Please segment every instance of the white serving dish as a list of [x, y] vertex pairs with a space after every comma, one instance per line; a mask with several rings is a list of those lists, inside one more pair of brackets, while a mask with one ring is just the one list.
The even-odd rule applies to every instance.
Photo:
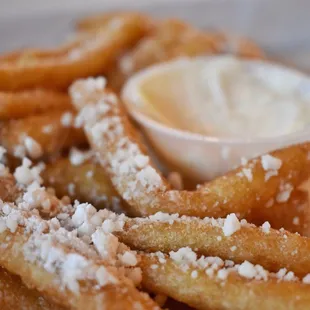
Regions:
[[[170, 126], [172, 118], [176, 118], [178, 122], [191, 128], [195, 126], [208, 126], [202, 114], [206, 113], [203, 107], [206, 103], [203, 93], [203, 70], [213, 61], [222, 57], [207, 56], [194, 59], [181, 59], [153, 66], [141, 71], [130, 78], [123, 89], [122, 96], [128, 111], [140, 125], [155, 148], [164, 160], [190, 179], [199, 180], [210, 180], [241, 164], [241, 158], [249, 159], [261, 154], [286, 146], [310, 140], [310, 127], [306, 127], [304, 130], [279, 136], [261, 137], [218, 137], [205, 134], [191, 132], [189, 129], [180, 129]], [[262, 61], [243, 60], [244, 67], [251, 75], [260, 77], [262, 76], [272, 83], [279, 83], [279, 76], [287, 81], [286, 85], [294, 85], [297, 94], [310, 99], [310, 79], [307, 75], [295, 70], [275, 64]], [[201, 115], [200, 124], [197, 115]], [[148, 97], [151, 93], [153, 98]], [[270, 116], [266, 115], [266, 119]]]

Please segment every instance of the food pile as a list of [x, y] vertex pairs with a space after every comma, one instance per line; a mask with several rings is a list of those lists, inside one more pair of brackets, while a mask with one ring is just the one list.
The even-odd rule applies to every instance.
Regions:
[[[173, 19], [159, 21], [140, 13], [108, 13], [78, 21], [76, 38], [58, 49], [46, 51], [33, 49], [14, 52], [0, 57], [0, 155], [1, 159], [0, 170], [0, 309], [58, 309], [158, 309], [170, 307], [166, 297], [198, 309], [307, 309], [310, 305], [310, 216], [307, 191], [304, 184], [310, 177], [310, 143], [291, 146], [248, 160], [242, 159], [239, 167], [225, 175], [190, 190], [182, 188], [182, 171], [166, 176], [155, 167], [138, 130], [130, 120], [118, 95], [122, 85], [132, 74], [150, 65], [179, 57], [232, 52], [241, 57], [264, 57], [264, 53], [253, 43], [243, 39], [237, 41], [224, 34], [199, 30], [181, 21]], [[180, 309], [181, 305], [177, 304], [174, 309]]]

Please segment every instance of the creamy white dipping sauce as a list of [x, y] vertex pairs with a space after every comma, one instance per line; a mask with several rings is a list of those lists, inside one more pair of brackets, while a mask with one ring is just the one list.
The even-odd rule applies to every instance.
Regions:
[[227, 57], [213, 60], [206, 65], [202, 72], [202, 77], [205, 84], [203, 91], [205, 103], [201, 107], [210, 131], [205, 133], [218, 136], [238, 136], [265, 137], [282, 135], [299, 131], [306, 127], [310, 122], [310, 90], [307, 94], [302, 88], [304, 84], [304, 79], [290, 72], [284, 72], [281, 70], [274, 70], [273, 72], [263, 67], [252, 67], [235, 58]]
[[141, 95], [147, 100], [142, 100], [143, 104], [137, 106], [139, 110], [156, 120], [168, 126], [209, 136], [222, 137], [269, 137], [278, 136], [300, 131], [310, 124], [310, 79], [298, 72], [262, 62], [241, 60], [230, 56], [217, 56], [194, 59], [184, 59], [169, 63], [160, 67], [160, 70], [153, 69], [153, 73], [140, 80], [140, 87]]

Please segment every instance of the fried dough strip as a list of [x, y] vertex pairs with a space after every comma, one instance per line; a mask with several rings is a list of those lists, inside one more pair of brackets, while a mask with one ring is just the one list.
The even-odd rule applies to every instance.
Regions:
[[113, 12], [108, 12], [103, 14], [101, 13], [97, 15], [93, 15], [85, 17], [82, 18], [77, 21], [75, 26], [76, 26], [77, 31], [84, 32], [90, 32], [97, 31], [104, 27], [106, 27], [106, 25], [112, 21], [116, 23], [124, 18], [131, 18], [144, 19], [146, 24], [146, 26], [148, 22], [149, 24], [150, 29], [152, 25], [152, 21], [150, 17], [144, 14], [142, 14], [138, 12], [131, 12], [125, 11], [123, 12], [117, 11]]
[[124, 229], [115, 233], [119, 240], [134, 249], [143, 251], [152, 252], [161, 251], [165, 253], [172, 251], [176, 251], [180, 248], [188, 246], [196, 251], [200, 254], [207, 256], [218, 256], [224, 259], [230, 259], [237, 263], [240, 263], [246, 260], [254, 264], [259, 264], [271, 271], [277, 271], [282, 268], [286, 268], [300, 276], [304, 276], [310, 272], [310, 239], [296, 234], [290, 233], [284, 230], [279, 231], [272, 228], [265, 233], [263, 227], [258, 227], [252, 224], [243, 224], [240, 229], [229, 236], [225, 236], [223, 231], [224, 219], [217, 220], [209, 218], [201, 219], [190, 217], [184, 217], [178, 218], [178, 215], [170, 216], [163, 213], [162, 220], [156, 220], [156, 216], [150, 218], [138, 219], [134, 219], [126, 218]]
[[65, 308], [55, 305], [45, 300], [36, 290], [32, 290], [28, 288], [21, 282], [20, 278], [9, 273], [4, 269], [0, 267], [0, 309], [3, 310], [64, 310]]
[[[125, 277], [121, 271], [112, 266], [108, 266], [95, 251], [71, 233], [54, 226], [53, 219], [49, 221], [44, 220], [39, 216], [37, 211], [44, 208], [39, 207], [32, 211], [27, 210], [22, 201], [21, 208], [12, 204], [7, 208], [1, 201], [0, 208], [0, 221], [1, 225], [0, 238], [0, 266], [19, 277], [28, 287], [35, 288], [45, 296], [61, 306], [73, 309], [81, 309], [100, 310], [104, 308], [111, 309], [134, 309], [139, 306], [143, 309], [160, 309], [146, 294], [138, 292], [132, 281]], [[87, 278], [76, 276], [74, 286], [69, 284], [71, 273], [64, 276], [61, 267], [61, 262], [72, 257], [70, 265], [82, 260], [83, 264], [74, 268], [85, 268], [86, 263], [88, 272]], [[97, 276], [100, 267], [105, 269], [104, 277], [105, 283], [101, 286]], [[15, 186], [8, 182], [7, 188]], [[52, 253], [50, 258], [47, 253]], [[3, 184], [7, 180], [3, 178]]]
[[[192, 26], [177, 19], [168, 19], [157, 24], [154, 31], [149, 35], [144, 38], [130, 51], [120, 58], [117, 68], [110, 71], [108, 78], [109, 83], [114, 89], [119, 90], [125, 80], [134, 73], [151, 65], [184, 56], [191, 57], [224, 53], [233, 53], [242, 57], [263, 58], [263, 53], [261, 49], [249, 40], [233, 38], [227, 35], [219, 33], [207, 32], [197, 29]], [[92, 25], [96, 25], [95, 19]], [[89, 26], [92, 24], [89, 21]]]
[[[257, 158], [223, 176], [201, 186], [195, 192], [171, 190], [169, 184], [150, 162], [150, 158], [146, 154], [137, 132], [129, 120], [116, 96], [100, 87], [91, 92], [87, 86], [88, 82], [82, 80], [74, 83], [70, 91], [73, 102], [77, 109], [81, 110], [79, 117], [84, 120], [84, 129], [92, 148], [98, 152], [102, 163], [108, 172], [114, 186], [121, 196], [130, 206], [133, 214], [143, 216], [153, 214], [159, 211], [199, 217], [222, 217], [235, 212], [241, 217], [246, 216], [251, 210], [267, 204], [271, 198], [281, 202], [279, 198], [290, 196], [288, 189], [292, 190], [304, 180], [309, 178], [310, 166], [309, 154], [310, 148], [310, 142], [285, 148], [271, 152], [270, 155], [281, 161], [281, 166], [277, 173], [277, 177], [266, 178], [267, 173], [262, 165], [262, 157]], [[251, 171], [253, 179], [249, 180], [244, 173], [244, 168]], [[96, 79], [92, 82], [96, 85]]]
[[145, 33], [147, 26], [144, 19], [133, 16], [127, 16], [118, 19], [116, 24], [113, 19], [98, 32], [83, 36], [78, 43], [73, 44], [66, 48], [61, 48], [55, 51], [39, 51], [35, 50], [16, 52], [11, 56], [5, 56], [0, 59], [0, 89], [10, 91], [38, 87], [58, 89], [65, 89], [77, 78], [97, 75], [103, 72], [118, 55], [121, 51], [125, 50], [137, 42]]
[[[146, 254], [141, 254], [141, 259], [140, 266], [143, 271], [143, 287], [148, 290], [156, 293], [165, 294], [177, 300], [185, 303], [197, 309], [238, 310], [245, 310], [249, 309], [254, 310], [301, 310], [308, 309], [310, 302], [310, 289], [309, 285], [303, 284], [299, 281], [283, 282], [275, 278], [270, 278], [266, 281], [254, 280], [249, 280], [240, 276], [235, 272], [231, 272], [225, 281], [221, 281], [216, 277], [209, 277], [204, 270], [195, 269], [191, 267], [186, 271], [172, 260], [167, 257], [165, 263], [161, 264], [157, 258]], [[158, 269], [153, 267], [158, 265]]]
[[[117, 207], [117, 205], [122, 204], [118, 194], [113, 187], [103, 168], [98, 164], [94, 163], [91, 159], [79, 165], [72, 165], [68, 158], [62, 158], [46, 165], [46, 167], [42, 173], [42, 177], [46, 186], [49, 186], [54, 188], [58, 197], [68, 196], [74, 200], [76, 199], [82, 202], [88, 202], [98, 208], [105, 206], [105, 207], [110, 208]], [[69, 186], [73, 186], [74, 190], [69, 190]]]
[[4, 122], [0, 126], [0, 144], [7, 149], [9, 154], [19, 156], [26, 154], [31, 157], [35, 158], [31, 152], [27, 154], [25, 144], [25, 138], [30, 137], [36, 141], [41, 148], [41, 152], [40, 156], [48, 155], [57, 153], [74, 145], [79, 145], [84, 144], [86, 140], [82, 130], [73, 127], [73, 125], [66, 126], [62, 124], [62, 118], [66, 112], [70, 112], [74, 118], [74, 112], [71, 110], [67, 111], [54, 111], [47, 113], [38, 115], [30, 116], [26, 118]]
[[0, 120], [6, 120], [26, 117], [30, 115], [36, 114], [53, 110], [64, 110], [72, 108], [70, 100], [67, 94], [60, 92], [53, 91], [40, 89], [32, 89], [34, 90], [29, 90], [17, 92], [0, 92]]
[[309, 237], [310, 221], [310, 212], [308, 194], [307, 192], [299, 190], [294, 190], [291, 194], [290, 198], [287, 202], [283, 203], [279, 203], [275, 202], [272, 206], [267, 205], [253, 210], [246, 217], [247, 221], [256, 225], [261, 225], [267, 221], [270, 223], [271, 227], [275, 229], [279, 229], [283, 228], [288, 231], [294, 233], [296, 232], [304, 236]]
[[[27, 261], [24, 257], [24, 252], [23, 248], [29, 237], [25, 229], [20, 229], [15, 233], [11, 233], [7, 231], [0, 234], [0, 241], [2, 245], [8, 245], [0, 248], [0, 264], [11, 272], [20, 276], [24, 283], [30, 287], [35, 287], [50, 299], [62, 306], [72, 309], [116, 309], [135, 309], [134, 305], [138, 303], [142, 309], [159, 309], [151, 300], [144, 295], [138, 292], [135, 287], [124, 278], [120, 280], [120, 284], [108, 285], [99, 289], [95, 287], [95, 284], [90, 281], [84, 281], [84, 283], [80, 283], [81, 287], [80, 292], [76, 294], [68, 290], [61, 288], [58, 282], [59, 280], [56, 275], [47, 272], [46, 270], [35, 263]], [[9, 243], [5, 240], [9, 238]], [[73, 255], [75, 252], [71, 250]], [[70, 253], [69, 248], [67, 253]]]
[[[77, 199], [81, 202], [89, 202], [97, 208], [105, 207], [111, 209], [119, 207], [124, 210], [128, 207], [115, 190], [109, 178], [104, 169], [99, 164], [89, 160], [79, 165], [72, 165], [68, 158], [62, 158], [50, 163], [48, 163], [42, 173], [45, 185], [54, 188], [58, 197], [68, 196], [73, 200]], [[272, 228], [278, 229], [283, 228], [288, 231], [293, 232], [297, 232], [304, 236], [308, 236], [310, 227], [308, 195], [305, 191], [296, 190], [291, 193], [290, 199], [284, 203], [278, 203], [274, 201], [272, 206], [264, 206], [253, 210], [245, 217], [249, 222], [259, 226], [268, 221]], [[73, 184], [74, 192], [69, 190], [70, 184]]]

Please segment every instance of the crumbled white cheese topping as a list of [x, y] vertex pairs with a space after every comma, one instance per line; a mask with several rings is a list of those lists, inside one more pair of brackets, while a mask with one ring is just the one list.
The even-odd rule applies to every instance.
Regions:
[[289, 183], [285, 183], [280, 185], [280, 190], [276, 197], [276, 201], [279, 203], [283, 203], [288, 201], [290, 197], [291, 193], [293, 190], [293, 186]]
[[46, 134], [50, 134], [53, 130], [53, 125], [45, 125], [42, 129], [42, 133]]
[[40, 144], [35, 140], [31, 137], [27, 136], [24, 141], [25, 147], [28, 154], [31, 158], [38, 158], [43, 155], [43, 150]]
[[84, 82], [87, 89], [89, 92], [105, 90], [103, 89], [106, 87], [107, 81], [104, 77], [100, 77], [92, 78], [94, 77], [90, 77], [88, 78], [83, 80], [83, 84]]
[[295, 225], [299, 225], [300, 223], [300, 218], [297, 216], [293, 218], [293, 224]]
[[28, 158], [24, 158], [21, 166], [17, 167], [14, 173], [14, 176], [17, 182], [23, 185], [29, 185], [35, 181], [40, 184], [42, 183], [42, 179], [40, 176], [41, 171], [43, 166], [35, 166], [31, 168], [32, 163]]
[[83, 163], [89, 159], [93, 156], [93, 152], [92, 150], [86, 151], [81, 151], [74, 147], [72, 147], [69, 154], [70, 163], [75, 166], [81, 165]]
[[161, 212], [157, 212], [156, 214], [148, 216], [151, 221], [155, 221], [168, 222], [169, 224], [173, 224], [174, 221], [179, 218], [179, 214], [169, 214]]
[[238, 274], [248, 279], [255, 279], [260, 280], [262, 279], [266, 281], [268, 277], [268, 272], [261, 267], [260, 265], [254, 265], [251, 263], [247, 261], [244, 261], [238, 268]]
[[281, 168], [282, 164], [282, 160], [275, 157], [271, 155], [268, 154], [266, 155], [261, 156], [261, 163], [263, 168], [266, 172], [265, 177], [265, 181], [268, 181], [271, 177], [279, 175], [278, 174], [278, 170]]
[[138, 262], [137, 259], [136, 255], [131, 251], [126, 251], [124, 254], [120, 255], [120, 259], [122, 263], [126, 266], [132, 267], [136, 266]]
[[17, 145], [14, 147], [13, 154], [14, 156], [18, 158], [24, 158], [26, 155], [26, 149], [24, 145]]
[[271, 155], [267, 154], [261, 156], [261, 160], [262, 166], [265, 171], [272, 170], [278, 170], [281, 168], [282, 164], [282, 160]]
[[223, 228], [223, 232], [225, 236], [229, 236], [233, 234], [241, 228], [241, 225], [238, 218], [237, 217], [234, 213], [227, 215], [226, 219], [225, 219]]
[[265, 222], [264, 222], [262, 226], [262, 230], [263, 232], [268, 234], [270, 231], [271, 226], [269, 222], [267, 221]]
[[306, 284], [310, 284], [310, 274], [307, 274], [302, 280], [303, 283]]
[[74, 117], [73, 116], [72, 112], [66, 111], [68, 112], [64, 112], [61, 117], [61, 120], [60, 120], [63, 127], [68, 127], [72, 126]]
[[116, 259], [117, 252], [119, 244], [118, 239], [117, 237], [110, 233], [106, 233], [101, 229], [97, 229], [91, 236], [92, 241], [99, 254], [100, 254], [103, 259], [109, 260], [111, 261]]
[[250, 168], [243, 168], [242, 171], [245, 176], [248, 180], [250, 182], [254, 181], [253, 180], [253, 176], [252, 171]]

